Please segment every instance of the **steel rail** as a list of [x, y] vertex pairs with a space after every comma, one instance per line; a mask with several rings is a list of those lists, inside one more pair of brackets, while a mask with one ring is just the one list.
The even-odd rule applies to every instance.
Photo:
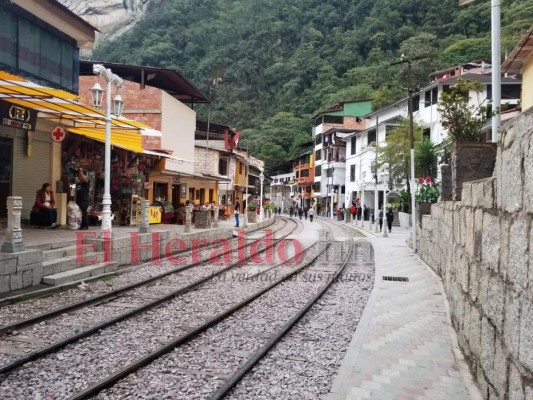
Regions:
[[[210, 280], [214, 277], [230, 270], [242, 264], [242, 260], [229, 265], [217, 272], [195, 281], [188, 285], [171, 292], [161, 297], [102, 322], [87, 329], [32, 352], [23, 357], [14, 360], [6, 364], [0, 366], [0, 374], [6, 373], [29, 362], [33, 361], [46, 356], [66, 346], [103, 329], [150, 309], [175, 297], [186, 293]], [[274, 242], [272, 246], [268, 246], [257, 253], [260, 254], [275, 246], [292, 233], [288, 233]], [[250, 255], [244, 261], [252, 259]], [[296, 223], [293, 231], [299, 226]]]
[[[201, 266], [210, 262], [209, 258], [194, 263], [188, 264], [157, 275], [136, 283], [130, 284], [120, 288], [115, 289], [109, 292], [73, 303], [33, 316], [5, 325], [0, 327], [0, 336], [10, 331], [18, 329], [49, 319], [55, 316], [87, 306], [94, 305], [105, 301], [114, 299], [116, 295], [145, 285], [169, 276], [189, 269], [193, 267]], [[278, 231], [285, 228], [289, 219], [284, 219], [285, 223]], [[252, 243], [237, 248], [237, 251], [252, 245]], [[233, 252], [236, 250], [231, 250], [219, 255], [223, 256]], [[211, 246], [206, 247], [208, 250]], [[257, 240], [263, 240], [265, 238]]]
[[338, 270], [316, 294], [286, 323], [281, 328], [281, 329], [270, 338], [265, 345], [252, 355], [247, 362], [232, 375], [210, 398], [210, 400], [218, 400], [223, 399], [228, 392], [233, 389], [252, 368], [279, 342], [291, 329], [312, 307], [326, 292], [337, 279], [344, 270], [348, 262], [352, 255], [355, 246], [353, 242], [349, 249], [349, 253]]
[[[252, 302], [256, 299], [288, 279], [307, 268], [315, 262], [321, 254], [326, 252], [333, 240], [331, 238], [323, 249], [314, 257], [308, 262], [275, 281], [266, 287], [251, 295], [242, 301], [228, 309], [220, 313], [199, 326], [184, 334], [175, 338], [146, 355], [136, 360], [86, 388], [70, 397], [69, 400], [79, 400], [88, 398], [97, 394], [104, 389], [116, 383], [121, 379], [138, 370], [148, 365], [157, 359], [178, 347], [194, 339], [208, 329], [214, 326], [236, 312]], [[298, 252], [292, 259], [296, 258], [299, 254]], [[308, 248], [302, 251], [308, 250]]]

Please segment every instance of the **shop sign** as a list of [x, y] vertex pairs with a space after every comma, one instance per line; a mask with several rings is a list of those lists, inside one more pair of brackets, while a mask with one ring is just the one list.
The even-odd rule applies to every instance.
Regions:
[[27, 130], [35, 130], [37, 116], [36, 112], [27, 108], [22, 107], [4, 102], [0, 102], [0, 118], [2, 125], [10, 126], [10, 127]]
[[159, 207], [150, 207], [148, 210], [148, 215], [149, 223], [152, 224], [157, 223], [161, 223], [161, 216], [162, 218], [161, 212], [161, 208]]
[[64, 128], [60, 126], [56, 126], [51, 132], [51, 137], [53, 141], [58, 143], [62, 142], [65, 138], [66, 136], [66, 132]]
[[149, 190], [153, 189], [153, 182], [151, 181], [147, 182], [145, 182], [144, 185], [144, 189]]
[[179, 197], [183, 198], [186, 198], [187, 192], [187, 187], [186, 183], [182, 183], [181, 186], [181, 196]]

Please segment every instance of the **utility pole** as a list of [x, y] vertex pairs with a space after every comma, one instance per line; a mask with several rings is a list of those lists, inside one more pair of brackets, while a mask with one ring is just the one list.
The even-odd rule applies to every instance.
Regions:
[[408, 182], [408, 186], [411, 199], [411, 212], [412, 234], [413, 251], [417, 252], [416, 229], [416, 218], [415, 197], [413, 191], [415, 183], [414, 147], [414, 133], [413, 110], [413, 96], [414, 88], [412, 88], [412, 62], [418, 60], [426, 58], [426, 56], [422, 56], [410, 58], [404, 57], [403, 54], [401, 60], [390, 64], [392, 66], [394, 65], [407, 64], [408, 82], [408, 102], [409, 124], [410, 146], [410, 182]]

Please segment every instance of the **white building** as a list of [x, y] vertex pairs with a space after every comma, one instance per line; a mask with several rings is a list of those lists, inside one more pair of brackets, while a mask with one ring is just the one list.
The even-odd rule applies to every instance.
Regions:
[[292, 168], [290, 172], [276, 174], [271, 176], [272, 180], [270, 183], [271, 196], [271, 200], [277, 207], [281, 207], [284, 213], [292, 204], [297, 193], [297, 186], [295, 183], [295, 172]]
[[[369, 209], [374, 209], [375, 205], [376, 181], [372, 163], [376, 161], [375, 146], [385, 146], [387, 134], [397, 126], [400, 118], [408, 118], [408, 99], [407, 97], [377, 111], [367, 114], [364, 118], [368, 121], [366, 129], [349, 135], [345, 138], [347, 142], [346, 151], [345, 201], [348, 205], [354, 198], [359, 197]], [[480, 82], [484, 86], [480, 93], [470, 91], [470, 104], [476, 108], [487, 104], [492, 97], [491, 75], [486, 73], [486, 68], [462, 68], [458, 67], [432, 74], [434, 81], [413, 96], [413, 113], [414, 121], [423, 128], [423, 135], [430, 138], [433, 143], [440, 144], [446, 137], [446, 132], [441, 124], [438, 109], [438, 101], [442, 93], [450, 90], [450, 86], [458, 82], [459, 77]], [[520, 97], [521, 79], [514, 77], [503, 77], [502, 82], [502, 105], [517, 106]], [[377, 172], [378, 210], [383, 204], [383, 199], [387, 192], [393, 188], [397, 189], [404, 186], [406, 182], [390, 182], [388, 171], [384, 168]], [[490, 123], [486, 127], [487, 140], [491, 140]], [[502, 114], [502, 120], [507, 117]], [[439, 175], [436, 180], [441, 180]], [[450, 76], [452, 70], [454, 75]]]

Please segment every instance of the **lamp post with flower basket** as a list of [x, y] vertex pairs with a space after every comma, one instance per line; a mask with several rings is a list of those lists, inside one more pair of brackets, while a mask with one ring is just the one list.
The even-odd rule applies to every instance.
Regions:
[[429, 215], [431, 212], [431, 204], [435, 203], [438, 201], [440, 194], [436, 186], [434, 185], [433, 180], [430, 176], [423, 178], [421, 177], [417, 178], [417, 190], [415, 193], [415, 202], [416, 200], [419, 215], [418, 218], [418, 222], [421, 226], [421, 215]]

